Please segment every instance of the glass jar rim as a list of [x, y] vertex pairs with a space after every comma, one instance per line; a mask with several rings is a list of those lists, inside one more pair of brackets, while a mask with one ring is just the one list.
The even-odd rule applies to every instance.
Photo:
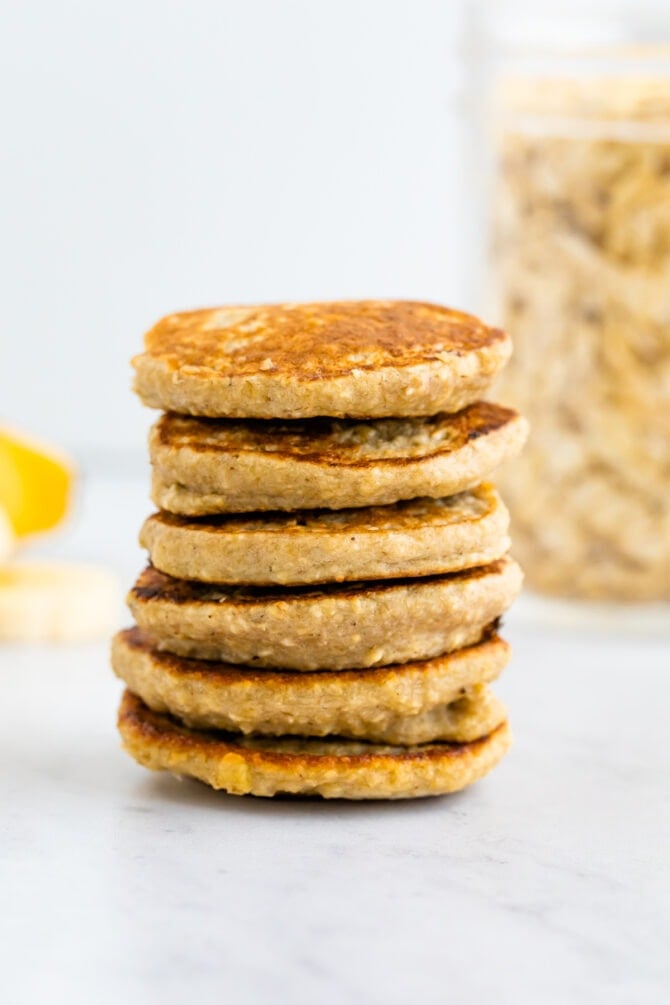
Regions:
[[581, 72], [576, 74], [574, 54], [568, 62], [543, 60], [541, 70], [525, 67], [515, 60], [500, 67], [494, 77], [493, 100], [496, 113], [502, 116], [557, 123], [560, 119], [569, 122], [599, 124], [604, 128], [628, 125], [646, 130], [662, 128], [665, 132], [670, 129], [670, 47], [667, 47], [667, 60], [662, 73], [652, 61], [642, 65], [639, 60], [621, 61], [616, 65], [616, 73], [609, 69], [611, 65], [601, 61], [580, 65]]

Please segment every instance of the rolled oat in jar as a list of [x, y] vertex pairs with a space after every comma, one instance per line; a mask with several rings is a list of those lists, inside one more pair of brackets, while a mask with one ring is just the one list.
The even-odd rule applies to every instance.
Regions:
[[531, 420], [531, 438], [522, 456], [501, 473], [500, 482], [513, 517], [515, 551], [533, 588], [556, 596], [636, 601], [670, 599], [670, 74], [664, 79], [638, 75], [505, 82], [499, 89], [496, 120], [497, 164], [493, 201], [493, 317], [513, 335], [516, 353], [499, 386], [499, 393]]

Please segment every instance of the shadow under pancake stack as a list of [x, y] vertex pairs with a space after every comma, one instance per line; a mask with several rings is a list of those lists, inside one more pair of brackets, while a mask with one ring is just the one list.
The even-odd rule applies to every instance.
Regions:
[[522, 573], [509, 554], [508, 513], [488, 478], [498, 465], [521, 450], [527, 423], [512, 410], [481, 400], [511, 352], [510, 337], [470, 316], [431, 304], [394, 300], [210, 309], [167, 316], [147, 334], [144, 353], [134, 359], [135, 389], [147, 405], [165, 410], [151, 431], [152, 497], [159, 510], [145, 521], [140, 538], [152, 562], [132, 588], [128, 601], [137, 625], [114, 637], [112, 667], [127, 685], [118, 718], [125, 749], [144, 766], [193, 777], [231, 793], [265, 796], [286, 793], [357, 799], [415, 797], [457, 791], [487, 773], [503, 756], [511, 741], [505, 709], [488, 687], [508, 663], [509, 647], [497, 634], [498, 620], [520, 590]]

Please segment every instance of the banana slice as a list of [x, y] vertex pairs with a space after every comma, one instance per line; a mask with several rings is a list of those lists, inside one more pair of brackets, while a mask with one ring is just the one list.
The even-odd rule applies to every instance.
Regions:
[[4, 509], [0, 505], [0, 562], [6, 561], [14, 551], [15, 543], [15, 537], [12, 525]]
[[71, 563], [13, 563], [0, 567], [0, 642], [78, 642], [94, 640], [108, 635], [117, 623], [120, 598], [119, 588], [114, 576], [106, 570], [95, 566]]

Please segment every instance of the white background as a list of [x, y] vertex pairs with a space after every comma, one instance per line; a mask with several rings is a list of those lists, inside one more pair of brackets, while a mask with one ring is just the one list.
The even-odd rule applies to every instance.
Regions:
[[2, 98], [2, 353], [0, 407], [3, 416], [89, 455], [91, 448], [138, 448], [149, 416], [130, 397], [128, 357], [140, 348], [143, 331], [161, 315], [172, 310], [223, 302], [375, 295], [410, 296], [460, 302], [464, 282], [463, 231], [469, 225], [458, 195], [463, 167], [457, 113], [463, 4], [424, 0], [326, 0], [249, 0], [245, 2], [154, 0], [110, 3], [29, 1], [3, 4], [0, 28], [0, 94]]
[[659, 38], [658, 23], [670, 23], [667, 0], [508, 0], [174, 0], [0, 0], [0, 261], [1, 291], [0, 417], [62, 442], [86, 463], [143, 454], [148, 416], [129, 393], [129, 357], [141, 347], [143, 331], [167, 311], [218, 303], [377, 295], [436, 299], [476, 310], [472, 298], [479, 207], [468, 184], [473, 164], [468, 155], [472, 124], [463, 108], [472, 107], [482, 83], [474, 54], [488, 31], [518, 41]]

